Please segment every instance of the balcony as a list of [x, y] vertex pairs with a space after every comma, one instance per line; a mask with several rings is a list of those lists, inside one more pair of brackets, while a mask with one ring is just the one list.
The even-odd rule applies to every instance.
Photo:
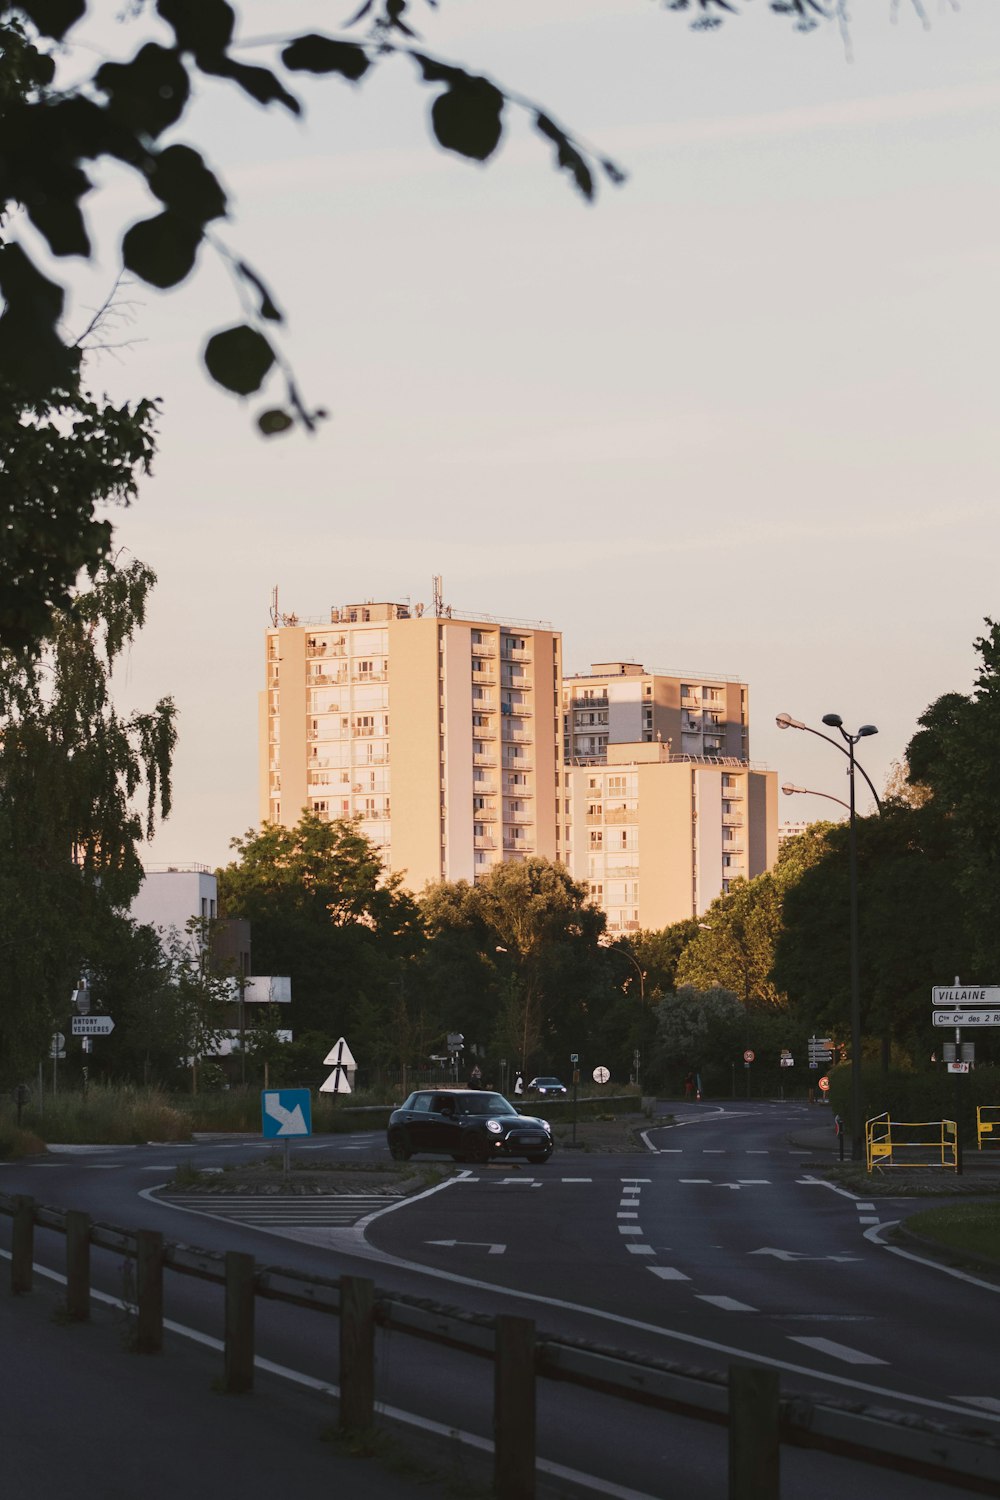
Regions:
[[575, 710], [607, 709], [609, 701], [607, 695], [590, 697], [575, 696], [570, 698], [570, 707]]
[[531, 730], [520, 728], [512, 727], [504, 734], [503, 738], [510, 743], [531, 743], [534, 739], [534, 735]]
[[638, 808], [605, 808], [604, 821], [609, 824], [638, 823]]
[[732, 842], [734, 843], [724, 842], [722, 848], [723, 854], [737, 854], [742, 855], [744, 852], [744, 846], [740, 843]]
[[505, 809], [503, 820], [505, 824], [526, 825], [533, 824], [534, 820], [533, 812], [527, 811], [512, 812]]
[[473, 737], [478, 740], [495, 740], [497, 736], [496, 729], [487, 725], [477, 724], [473, 726]]
[[722, 815], [722, 826], [725, 828], [742, 828], [744, 825], [744, 820], [742, 814], [732, 813]]
[[388, 673], [385, 671], [372, 671], [362, 673], [356, 672], [352, 674], [351, 680], [354, 684], [377, 683], [388, 682]]
[[479, 642], [473, 641], [471, 644], [471, 652], [474, 657], [496, 657], [496, 643], [495, 639], [491, 638]]
[[494, 671], [472, 671], [472, 685], [495, 686], [496, 682], [496, 677]]
[[514, 782], [509, 776], [504, 779], [504, 795], [519, 798], [529, 798], [533, 796], [533, 790], [527, 785]]
[[733, 786], [722, 785], [722, 796], [724, 800], [732, 800], [739, 799], [744, 797], [744, 787], [740, 784]]
[[474, 753], [473, 758], [473, 767], [492, 768], [496, 767], [497, 763], [496, 754], [484, 752], [482, 753]]
[[494, 850], [497, 846], [495, 838], [491, 835], [474, 835], [474, 850]]
[[473, 793], [485, 796], [496, 796], [497, 788], [496, 782], [474, 779], [473, 786]]
[[522, 649], [508, 649], [504, 654], [504, 660], [528, 663], [532, 662], [532, 653], [530, 649], [526, 648]]
[[520, 854], [529, 854], [534, 852], [534, 840], [522, 839], [511, 837], [504, 835], [503, 846], [505, 852], [514, 852]]
[[497, 810], [495, 806], [487, 807], [473, 807], [473, 816], [474, 822], [493, 822], [497, 820]]
[[[505, 759], [502, 767], [506, 770], [522, 772], [533, 771], [534, 767], [533, 760], [525, 757], [509, 760]], [[519, 789], [518, 795], [524, 795]]]

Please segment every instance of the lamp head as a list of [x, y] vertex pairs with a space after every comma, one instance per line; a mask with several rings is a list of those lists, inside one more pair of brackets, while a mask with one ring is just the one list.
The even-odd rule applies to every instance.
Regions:
[[806, 792], [806, 789], [791, 783], [784, 783], [781, 787], [782, 794], [789, 795]]
[[867, 737], [878, 733], [878, 730], [876, 726], [869, 724], [861, 726], [858, 731], [858, 738]]
[[822, 721], [826, 726], [841, 728], [843, 723], [842, 717], [838, 714], [834, 713], [823, 715]]
[[803, 729], [806, 727], [802, 722], [795, 719], [786, 712], [776, 715], [776, 726], [782, 729], [786, 729], [790, 727], [798, 729]]

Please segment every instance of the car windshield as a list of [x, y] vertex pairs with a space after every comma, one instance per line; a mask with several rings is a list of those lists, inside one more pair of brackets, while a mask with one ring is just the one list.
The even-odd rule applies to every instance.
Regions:
[[536, 1085], [545, 1086], [562, 1086], [559, 1079], [552, 1077], [540, 1077], [535, 1081]]
[[498, 1116], [517, 1115], [517, 1110], [500, 1094], [485, 1093], [463, 1096], [458, 1105], [459, 1113], [481, 1116]]

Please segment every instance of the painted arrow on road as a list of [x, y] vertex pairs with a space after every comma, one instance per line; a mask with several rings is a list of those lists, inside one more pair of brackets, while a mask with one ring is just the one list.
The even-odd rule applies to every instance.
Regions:
[[841, 1263], [857, 1261], [862, 1258], [852, 1254], [838, 1254], [814, 1256], [801, 1252], [796, 1252], [774, 1248], [762, 1248], [748, 1253], [754, 1255], [767, 1255], [786, 1262], [799, 1261], [831, 1261]]
[[465, 1242], [454, 1239], [446, 1239], [426, 1242], [431, 1245], [451, 1248], [460, 1246], [474, 1248], [487, 1248], [489, 1254], [496, 1255], [505, 1253], [506, 1244], [494, 1244], [487, 1242]]

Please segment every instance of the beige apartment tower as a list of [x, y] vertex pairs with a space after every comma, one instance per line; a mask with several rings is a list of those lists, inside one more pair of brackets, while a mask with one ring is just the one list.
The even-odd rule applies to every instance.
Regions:
[[501, 860], [556, 854], [556, 797], [561, 760], [561, 636], [549, 627], [457, 613], [443, 603], [437, 581], [432, 606], [371, 602], [335, 607], [324, 620], [302, 621], [274, 610], [265, 643], [266, 686], [260, 704], [260, 819], [293, 827], [306, 807], [326, 818], [357, 818], [393, 872], [403, 873], [407, 886], [418, 892], [426, 882], [478, 878]]
[[665, 743], [608, 744], [606, 761], [568, 767], [563, 774], [563, 857], [570, 871], [607, 915], [608, 930], [615, 934], [654, 929], [704, 914], [713, 899], [728, 891], [733, 879], [759, 875], [772, 866], [777, 854], [777, 774], [736, 759], [671, 755]]
[[613, 661], [593, 664], [589, 673], [567, 676], [563, 682], [563, 751], [567, 763], [603, 756], [610, 744], [663, 742], [674, 754], [749, 759], [749, 696], [747, 684], [731, 677], [649, 672], [637, 662]]

